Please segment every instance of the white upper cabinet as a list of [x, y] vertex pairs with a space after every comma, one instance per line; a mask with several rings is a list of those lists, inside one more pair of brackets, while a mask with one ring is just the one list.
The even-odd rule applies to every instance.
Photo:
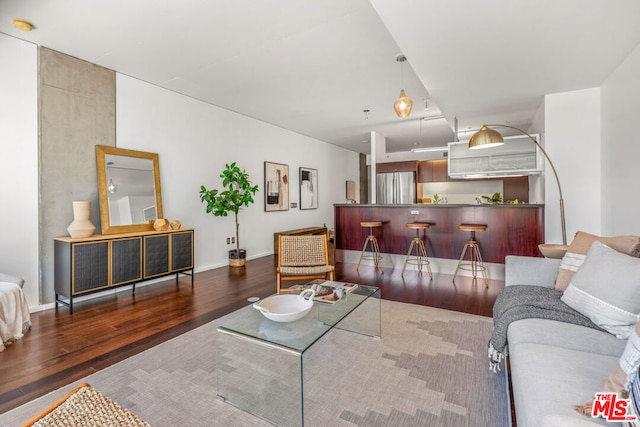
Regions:
[[[448, 175], [453, 178], [474, 178], [504, 176], [531, 175], [541, 173], [544, 159], [540, 149], [528, 137], [524, 136], [504, 137], [505, 143], [501, 146], [483, 149], [469, 150], [467, 142], [453, 142], [449, 144]], [[539, 135], [535, 133], [532, 137], [539, 141]]]

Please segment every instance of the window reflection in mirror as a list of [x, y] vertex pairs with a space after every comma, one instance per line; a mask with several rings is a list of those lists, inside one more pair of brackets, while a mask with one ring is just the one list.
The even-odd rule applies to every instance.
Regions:
[[114, 226], [138, 224], [156, 220], [155, 191], [152, 160], [118, 155], [105, 155], [110, 226]]

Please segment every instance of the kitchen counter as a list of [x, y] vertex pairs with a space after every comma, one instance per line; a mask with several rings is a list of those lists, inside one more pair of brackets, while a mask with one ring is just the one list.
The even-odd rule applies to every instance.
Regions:
[[544, 204], [532, 204], [526, 203], [512, 204], [508, 203], [496, 204], [490, 204], [486, 203], [480, 204], [449, 204], [451, 203], [439, 204], [418, 203], [412, 204], [351, 204], [345, 203], [343, 204], [334, 204], [334, 207], [350, 207], [354, 206], [365, 207], [394, 207], [399, 208], [404, 207], [435, 208], [458, 207], [489, 207], [494, 208], [498, 207], [535, 208], [544, 207]]
[[521, 255], [541, 257], [537, 244], [544, 243], [544, 204], [421, 204], [399, 205], [365, 204], [335, 204], [335, 249], [340, 250], [348, 250], [361, 251], [369, 229], [361, 227], [360, 221], [382, 221], [384, 226], [373, 230], [379, 241], [381, 251], [385, 253], [405, 255], [416, 230], [407, 229], [405, 225], [411, 222], [426, 222], [432, 225], [425, 233], [427, 237], [426, 243], [428, 255], [435, 258], [458, 259], [466, 241], [470, 236], [469, 232], [463, 232], [458, 229], [459, 224], [487, 224], [487, 230], [475, 233], [485, 262], [504, 263], [505, 255]]

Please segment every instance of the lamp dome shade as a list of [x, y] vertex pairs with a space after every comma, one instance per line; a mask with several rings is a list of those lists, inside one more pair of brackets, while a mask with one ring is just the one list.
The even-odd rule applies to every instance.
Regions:
[[489, 128], [485, 125], [483, 125], [480, 130], [473, 135], [469, 141], [468, 145], [469, 149], [477, 149], [493, 147], [505, 144], [502, 136], [499, 132]]

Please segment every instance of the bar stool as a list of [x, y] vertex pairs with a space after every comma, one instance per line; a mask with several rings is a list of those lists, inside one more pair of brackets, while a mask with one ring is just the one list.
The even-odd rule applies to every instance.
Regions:
[[[488, 283], [485, 266], [482, 259], [478, 244], [475, 238], [476, 231], [485, 231], [487, 227], [486, 225], [471, 224], [460, 224], [457, 229], [464, 231], [468, 231], [471, 233], [470, 238], [465, 244], [460, 257], [453, 279], [453, 283], [455, 284], [455, 279], [459, 269], [471, 271], [475, 281], [479, 270], [483, 277], [486, 287], [488, 287]], [[470, 254], [470, 261], [464, 261], [468, 251]]]
[[[365, 241], [358, 264], [357, 270], [358, 272], [360, 264], [363, 259], [371, 259], [374, 263], [376, 269], [378, 266], [383, 273], [384, 271], [380, 261], [382, 258], [376, 236], [373, 233], [373, 227], [382, 227], [383, 222], [379, 221], [366, 221], [360, 223], [361, 227], [369, 227], [369, 233]], [[367, 248], [370, 244], [371, 248], [371, 253], [366, 252]]]
[[[422, 272], [423, 265], [426, 266], [431, 280], [432, 278], [432, 273], [426, 250], [424, 243], [419, 234], [421, 230], [426, 230], [430, 228], [430, 223], [408, 223], [404, 226], [409, 229], [415, 229], [416, 233], [416, 237], [413, 238], [411, 242], [406, 256], [401, 275], [404, 276], [404, 274], [407, 264], [417, 265], [419, 273], [420, 275]], [[413, 249], [415, 250], [414, 259], [411, 259]], [[425, 240], [426, 238], [426, 231], [425, 233]]]

